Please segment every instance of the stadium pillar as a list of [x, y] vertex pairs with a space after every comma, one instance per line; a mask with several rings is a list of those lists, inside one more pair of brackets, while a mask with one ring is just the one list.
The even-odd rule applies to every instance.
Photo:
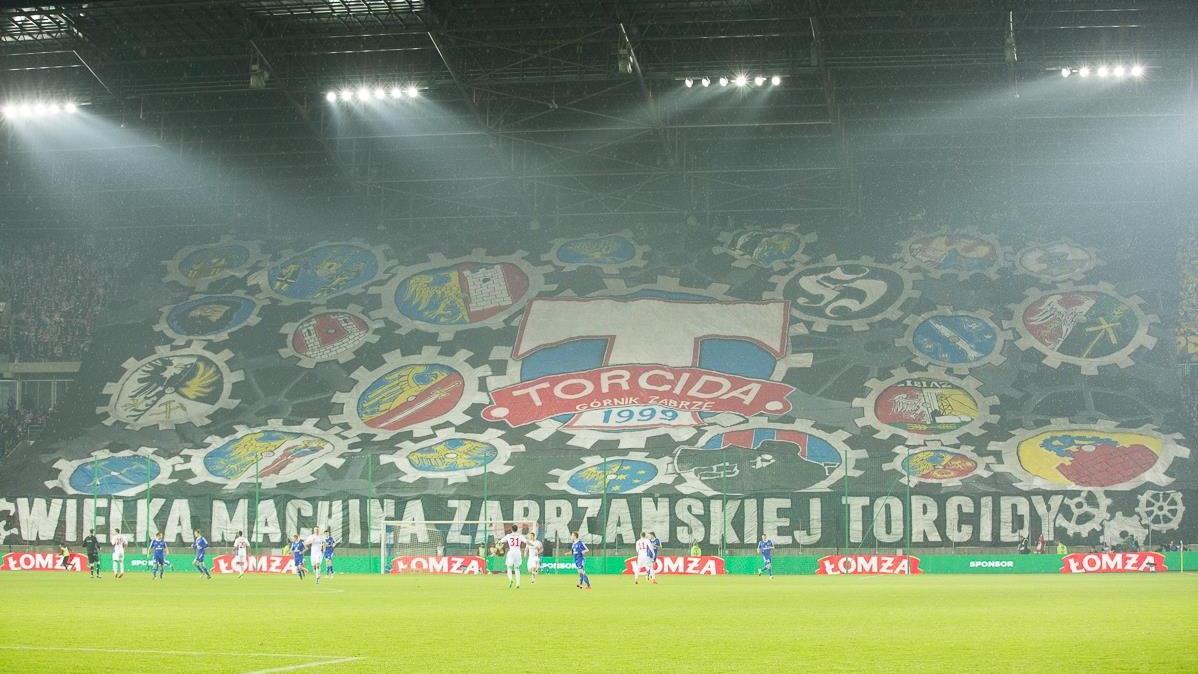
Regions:
[[[911, 527], [913, 523], [913, 517], [911, 499], [911, 481], [908, 477], [904, 476], [904, 482], [906, 486], [906, 495], [904, 509], [904, 537], [905, 542], [904, 555], [907, 559], [906, 574], [910, 576], [911, 533]], [[907, 457], [903, 469], [900, 473], [901, 476], [905, 470], [909, 470], [911, 449], [910, 444], [906, 444]]]
[[366, 512], [367, 516], [366, 529], [366, 546], [368, 551], [367, 560], [367, 568], [373, 567], [373, 539], [372, 535], [373, 513], [373, 488], [372, 469], [373, 463], [371, 455], [366, 455], [367, 465], [367, 497]]
[[602, 468], [601, 472], [602, 488], [601, 517], [601, 547], [603, 556], [608, 556], [606, 537], [608, 517], [608, 495], [607, 491], [608, 475], [608, 460], [606, 456], [602, 456], [600, 465]]
[[721, 524], [720, 547], [719, 555], [722, 557], [727, 557], [727, 491], [726, 487], [727, 471], [721, 471], [721, 500], [722, 504], [721, 511]]
[[151, 458], [145, 456], [146, 466], [146, 484], [144, 492], [144, 506], [146, 515], [145, 530], [145, 543], [148, 547], [151, 536], [150, 529], [151, 529], [149, 520], [150, 512], [149, 506], [150, 502], [150, 496], [151, 484], [150, 479], [152, 467], [151, 464]]
[[96, 504], [98, 491], [98, 472], [97, 474], [98, 462], [97, 457], [93, 454], [92, 477], [92, 487], [91, 520], [92, 528], [96, 528], [96, 512], [97, 508]]
[[253, 525], [251, 535], [251, 539], [253, 542], [254, 555], [258, 554], [258, 515], [260, 499], [260, 455], [255, 453], [255, 470], [254, 493], [254, 503], [252, 519]]

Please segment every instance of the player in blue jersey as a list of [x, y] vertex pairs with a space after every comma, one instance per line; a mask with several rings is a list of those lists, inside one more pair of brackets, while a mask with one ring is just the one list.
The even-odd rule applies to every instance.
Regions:
[[204, 576], [208, 579], [213, 578], [206, 566], [205, 559], [206, 551], [209, 546], [208, 542], [197, 528], [194, 532], [194, 542], [192, 547], [195, 549], [195, 558], [192, 565]]
[[653, 568], [660, 553], [662, 542], [655, 532], [650, 531], [649, 533], [651, 546], [650, 550], [651, 564], [648, 577], [656, 583], [656, 575]]
[[772, 560], [772, 556], [774, 547], [774, 543], [763, 533], [757, 545], [758, 550], [762, 557], [763, 561], [763, 568], [758, 570], [758, 576], [767, 571], [770, 578], [773, 579]]
[[585, 554], [588, 550], [587, 546], [580, 538], [579, 533], [576, 531], [571, 533], [571, 551], [573, 555], [574, 563], [579, 574], [579, 581], [576, 587], [581, 588], [591, 589], [590, 581], [585, 569]]
[[294, 534], [289, 548], [293, 557], [293, 561], [298, 577], [302, 580], [305, 576], [304, 558], [305, 542], [301, 540], [299, 534]]
[[165, 557], [167, 553], [167, 544], [163, 537], [163, 532], [158, 532], [150, 542], [149, 549], [151, 556], [151, 561], [152, 579], [159, 579], [163, 577], [165, 568]]
[[323, 554], [324, 558], [325, 574], [330, 577], [334, 574], [334, 564], [333, 559], [336, 542], [329, 529], [324, 532], [326, 537], [324, 543], [324, 549]]

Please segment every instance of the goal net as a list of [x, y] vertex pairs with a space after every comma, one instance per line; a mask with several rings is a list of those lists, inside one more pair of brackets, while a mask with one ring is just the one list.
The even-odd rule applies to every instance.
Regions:
[[420, 521], [402, 520], [383, 521], [382, 537], [380, 544], [380, 573], [464, 573], [463, 568], [478, 568], [478, 557], [484, 561], [481, 569], [470, 573], [485, 573], [485, 559], [502, 553], [502, 539], [514, 523], [523, 536], [535, 531], [540, 537], [539, 524], [534, 521], [504, 522], [489, 520]]

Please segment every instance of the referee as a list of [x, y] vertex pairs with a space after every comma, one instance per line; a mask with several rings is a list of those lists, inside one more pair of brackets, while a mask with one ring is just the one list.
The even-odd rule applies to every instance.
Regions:
[[87, 536], [82, 542], [87, 554], [89, 573], [89, 577], [100, 578], [100, 544], [98, 540], [95, 536], [95, 532], [92, 528]]

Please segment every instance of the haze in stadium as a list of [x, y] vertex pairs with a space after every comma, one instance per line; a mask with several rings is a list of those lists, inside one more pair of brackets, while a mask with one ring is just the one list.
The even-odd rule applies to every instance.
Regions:
[[1198, 428], [1198, 41], [1198, 13], [1184, 1], [1150, 0], [1045, 2], [840, 0], [113, 0], [0, 7], [0, 598], [0, 672], [815, 672], [1198, 672]]

